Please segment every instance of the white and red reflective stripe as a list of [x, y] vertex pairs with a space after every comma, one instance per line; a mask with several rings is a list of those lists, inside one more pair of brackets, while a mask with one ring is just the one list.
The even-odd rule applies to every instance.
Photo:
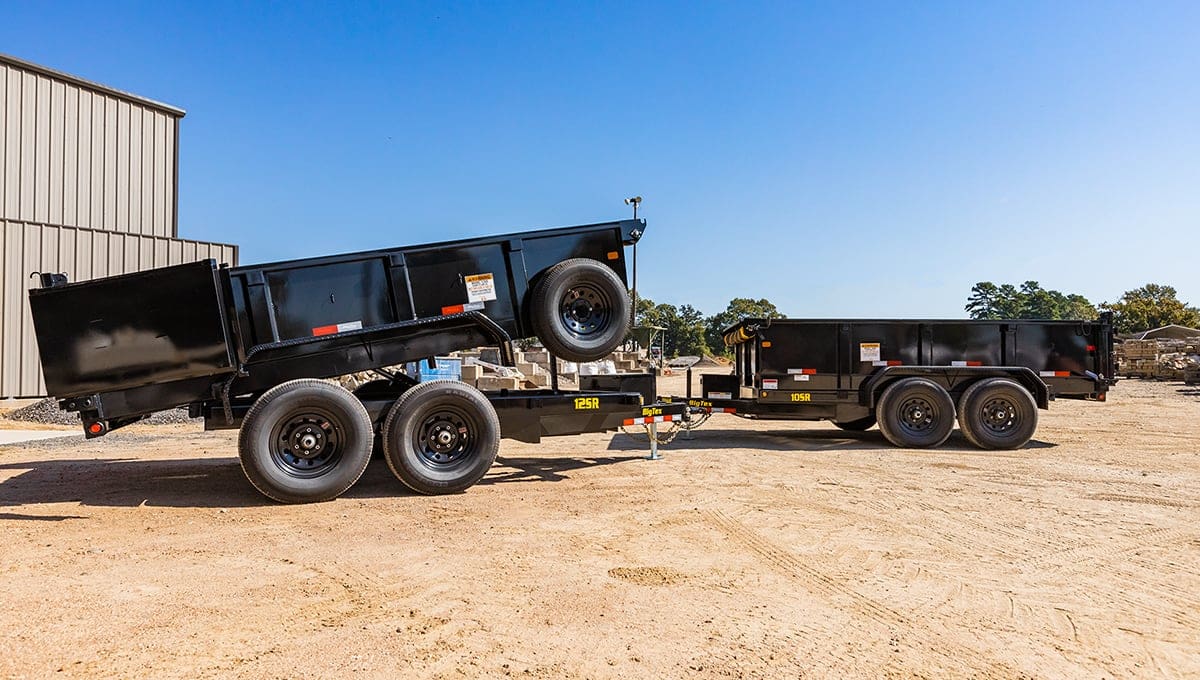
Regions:
[[623, 425], [648, 424], [662, 422], [673, 422], [677, 417], [673, 415], [662, 415], [660, 416], [650, 416], [624, 420]]
[[801, 368], [797, 369], [788, 369], [788, 374], [793, 375], [814, 375], [817, 373], [817, 369], [813, 368]]
[[442, 307], [441, 312], [442, 315], [449, 315], [461, 313], [468, 311], [476, 311], [481, 310], [485, 307], [483, 302], [476, 302], [470, 303]]
[[1071, 377], [1071, 371], [1040, 371], [1039, 374], [1042, 377]]
[[884, 361], [875, 361], [871, 362], [873, 366], [898, 366], [903, 364], [903, 362], [898, 360], [888, 360]]
[[952, 361], [950, 366], [957, 367], [974, 367], [983, 366], [983, 361]]
[[361, 321], [349, 322], [329, 325], [318, 327], [312, 328], [312, 336], [322, 336], [335, 334], [355, 330], [361, 330], [363, 326]]
[[734, 408], [711, 408], [706, 409], [711, 413], [728, 413], [733, 414], [737, 412]]

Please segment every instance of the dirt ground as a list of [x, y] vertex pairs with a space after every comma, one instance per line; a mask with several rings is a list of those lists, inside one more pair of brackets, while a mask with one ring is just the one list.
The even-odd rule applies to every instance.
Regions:
[[461, 495], [423, 498], [405, 492], [378, 460], [346, 498], [316, 506], [280, 506], [263, 500], [241, 476], [234, 433], [202, 433], [195, 425], [132, 428], [89, 443], [77, 437], [0, 448], [0, 677], [336, 677], [354, 672], [377, 677], [531, 676], [536, 677], [1197, 677], [1200, 662], [1200, 390], [1177, 384], [1124, 381], [1106, 403], [1054, 402], [1029, 449], [988, 453], [968, 447], [958, 434], [941, 450], [909, 451], [890, 448], [877, 430], [849, 435], [823, 423], [753, 422], [717, 415], [690, 440], [677, 439], [657, 463], [641, 459], [644, 445], [621, 433], [549, 439], [539, 446], [504, 441], [499, 462], [483, 483]]

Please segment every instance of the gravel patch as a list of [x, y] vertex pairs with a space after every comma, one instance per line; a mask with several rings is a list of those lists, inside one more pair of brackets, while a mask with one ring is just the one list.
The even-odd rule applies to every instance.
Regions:
[[[56, 399], [47, 398], [25, 407], [11, 412], [7, 415], [7, 419], [15, 421], [30, 422], [51, 425], [80, 425], [78, 414], [64, 411], [59, 408]], [[187, 408], [164, 410], [138, 423], [159, 425], [188, 423], [198, 419], [189, 418]]]

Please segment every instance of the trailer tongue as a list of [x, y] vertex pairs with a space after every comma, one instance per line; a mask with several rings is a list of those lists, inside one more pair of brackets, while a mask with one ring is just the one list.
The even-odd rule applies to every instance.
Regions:
[[[240, 427], [239, 451], [248, 479], [265, 495], [283, 502], [328, 501], [351, 487], [366, 468], [377, 435], [390, 467], [405, 484], [421, 493], [450, 493], [476, 484], [493, 462], [501, 435], [536, 441], [540, 436], [612, 430], [643, 414], [643, 393], [608, 390], [586, 393], [551, 390], [484, 394], [465, 384], [443, 381], [421, 384], [385, 368], [479, 345], [499, 346], [503, 364], [513, 365], [512, 338], [538, 336], [553, 354], [575, 362], [603, 358], [627, 337], [630, 315], [624, 248], [635, 245], [645, 231], [644, 219], [612, 222], [236, 268], [221, 266], [211, 260], [78, 283], [57, 274], [42, 274], [43, 288], [30, 290], [31, 307], [47, 388], [65, 410], [79, 413], [87, 437], [98, 437], [164, 409], [186, 406], [211, 429]], [[382, 379], [356, 394], [322, 379], [363, 371], [378, 371]], [[666, 407], [682, 415], [683, 405]]]

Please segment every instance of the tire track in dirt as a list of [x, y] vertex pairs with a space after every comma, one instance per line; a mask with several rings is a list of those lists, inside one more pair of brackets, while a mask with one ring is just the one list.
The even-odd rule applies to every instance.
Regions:
[[[748, 526], [717, 509], [698, 510], [702, 519], [732, 540], [765, 560], [768, 564], [812, 593], [820, 596], [837, 608], [865, 617], [878, 624], [893, 630], [901, 629], [919, 639], [925, 648], [935, 653], [949, 666], [963, 670], [976, 677], [982, 671], [985, 677], [1010, 678], [1023, 676], [1013, 667], [985, 656], [974, 649], [954, 643], [932, 630], [919, 628], [917, 624], [903, 614], [810, 566], [789, 551], [776, 545]], [[894, 663], [890, 658], [886, 665], [890, 666]]]
[[[1020, 532], [1007, 530], [1002, 527], [950, 514], [946, 511], [926, 503], [914, 502], [908, 506], [903, 503], [893, 505], [876, 500], [868, 500], [864, 504], [883, 514], [894, 516], [897, 510], [905, 507], [918, 507], [925, 511], [919, 519], [919, 523], [909, 523], [893, 522], [893, 526], [928, 540], [932, 539], [951, 544], [958, 553], [965, 550], [977, 554], [994, 554], [1006, 560], [1016, 560], [1028, 557], [1030, 544], [1048, 546], [1043, 539], [1024, 535]], [[1009, 541], [994, 540], [996, 536], [1006, 537]], [[969, 526], [978, 530], [971, 532], [964, 529]]]
[[1189, 502], [1165, 498], [1158, 498], [1146, 496], [1110, 493], [1097, 493], [1086, 496], [1091, 500], [1096, 500], [1153, 505], [1165, 507], [1186, 508], [1200, 507], [1200, 504], [1193, 502]]
[[1091, 568], [1098, 562], [1110, 560], [1141, 549], [1193, 538], [1196, 532], [1183, 529], [1155, 528], [1130, 536], [1119, 537], [1103, 542], [1089, 542], [1026, 558], [1018, 561], [1017, 566], [1031, 567], [1047, 573], [1066, 574], [1082, 572]]

